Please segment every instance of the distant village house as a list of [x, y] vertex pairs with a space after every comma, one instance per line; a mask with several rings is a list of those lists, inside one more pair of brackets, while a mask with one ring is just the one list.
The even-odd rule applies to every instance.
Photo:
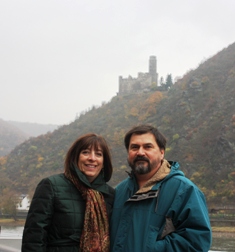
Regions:
[[23, 194], [19, 197], [19, 201], [21, 201], [17, 204], [16, 209], [19, 210], [29, 210], [30, 202], [29, 197], [28, 199], [28, 195]]

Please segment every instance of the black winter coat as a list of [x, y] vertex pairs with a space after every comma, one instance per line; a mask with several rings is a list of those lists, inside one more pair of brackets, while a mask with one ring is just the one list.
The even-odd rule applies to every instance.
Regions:
[[[79, 242], [82, 231], [86, 203], [83, 199], [80, 193], [70, 180], [68, 180], [63, 174], [59, 174], [44, 179], [39, 183], [35, 191], [27, 217], [24, 229], [22, 243], [22, 252], [78, 252], [79, 248]], [[80, 179], [88, 186], [102, 193], [104, 197], [109, 215], [110, 215], [112, 209], [114, 196], [114, 189], [105, 183], [102, 174], [99, 175], [92, 184], [89, 183], [84, 174], [77, 170]]]

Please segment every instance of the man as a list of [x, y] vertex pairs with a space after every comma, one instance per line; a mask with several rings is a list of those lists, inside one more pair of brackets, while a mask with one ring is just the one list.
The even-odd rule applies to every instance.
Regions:
[[176, 162], [168, 162], [164, 157], [166, 143], [166, 139], [158, 130], [158, 129], [148, 125], [143, 125], [132, 128], [125, 136], [124, 141], [128, 154], [128, 163], [132, 170], [129, 177], [120, 183], [116, 188], [115, 201], [111, 221], [111, 252], [148, 252], [152, 251], [161, 252], [165, 251], [170, 252], [174, 251], [181, 252], [198, 251], [208, 252], [211, 244], [211, 230], [207, 207], [203, 193], [190, 180], [185, 177], [183, 172], [179, 170], [179, 164]]

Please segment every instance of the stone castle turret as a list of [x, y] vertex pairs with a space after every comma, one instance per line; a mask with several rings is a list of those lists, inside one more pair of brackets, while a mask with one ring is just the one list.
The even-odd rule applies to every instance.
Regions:
[[149, 61], [149, 72], [147, 73], [143, 73], [139, 72], [137, 78], [133, 78], [130, 76], [127, 78], [122, 78], [122, 76], [119, 76], [119, 94], [135, 93], [142, 92], [150, 90], [151, 87], [156, 86], [158, 85], [158, 81], [157, 64], [156, 56], [150, 56]]

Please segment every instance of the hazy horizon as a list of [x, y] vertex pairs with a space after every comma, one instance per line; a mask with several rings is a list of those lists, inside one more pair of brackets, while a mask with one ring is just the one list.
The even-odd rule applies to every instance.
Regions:
[[173, 78], [181, 77], [188, 71], [196, 68], [203, 61], [211, 57], [234, 42], [233, 28], [235, 20], [234, 12], [235, 2], [231, 0], [199, 1], [186, 0], [172, 1], [168, 0], [159, 2], [154, 0], [142, 1], [138, 0], [120, 1], [116, 2], [106, 0], [94, 1], [90, 0], [86, 1], [76, 0], [67, 1], [59, 0], [24, 1], [10, 0], [2, 0], [0, 4], [0, 29], [1, 33], [0, 48], [0, 65], [1, 69], [0, 80], [1, 85], [0, 118], [6, 121], [12, 121], [59, 125], [71, 123], [81, 112], [89, 110], [93, 106], [101, 106], [102, 102], [107, 102], [118, 93], [118, 79], [120, 75], [126, 78], [130, 75], [135, 78], [139, 72], [147, 72], [149, 56], [154, 54], [157, 58], [157, 70], [159, 78], [171, 73]]

